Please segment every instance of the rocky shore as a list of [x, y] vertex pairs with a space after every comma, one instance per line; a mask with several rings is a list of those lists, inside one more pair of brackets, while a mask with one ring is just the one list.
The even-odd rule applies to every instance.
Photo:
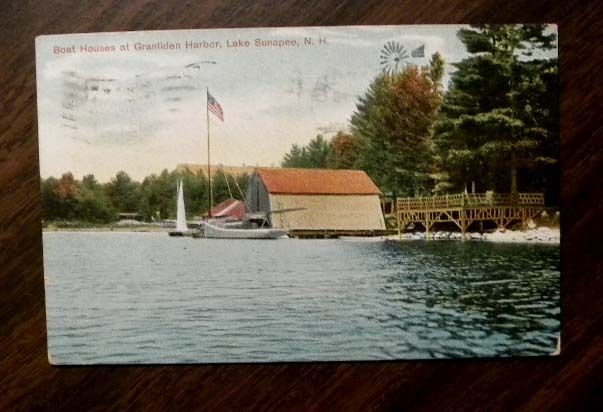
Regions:
[[[539, 227], [534, 229], [524, 230], [511, 230], [487, 232], [482, 233], [472, 232], [466, 234], [466, 240], [477, 241], [506, 242], [517, 243], [530, 243], [535, 242], [539, 243], [560, 244], [560, 232], [559, 228]], [[463, 235], [459, 232], [438, 231], [430, 233], [430, 239], [437, 240], [461, 240]], [[425, 239], [425, 232], [413, 232], [411, 233], [405, 233], [401, 236], [403, 240], [421, 240]], [[386, 237], [389, 239], [398, 239], [398, 235], [393, 235]]]

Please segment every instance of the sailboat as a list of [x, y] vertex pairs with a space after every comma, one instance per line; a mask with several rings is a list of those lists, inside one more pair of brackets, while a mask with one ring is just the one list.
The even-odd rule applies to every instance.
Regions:
[[168, 232], [170, 236], [192, 236], [195, 231], [188, 228], [186, 217], [185, 203], [184, 202], [183, 185], [182, 180], [180, 180], [177, 185], [177, 209], [176, 230]]
[[207, 238], [234, 239], [272, 239], [285, 238], [288, 232], [286, 230], [267, 227], [264, 228], [247, 226], [242, 223], [222, 223], [218, 221], [213, 222], [209, 221], [205, 221], [203, 224], [204, 236]]
[[203, 222], [202, 225], [205, 238], [234, 239], [276, 239], [286, 237], [288, 231], [281, 229], [277, 229], [265, 226], [266, 218], [259, 224], [254, 220], [252, 216], [245, 214], [242, 221], [233, 222], [226, 219], [214, 219], [211, 212], [213, 201], [213, 197], [211, 181], [210, 142], [210, 112], [222, 121], [224, 121], [224, 114], [222, 108], [215, 98], [211, 95], [207, 88], [207, 108], [206, 106], [208, 151], [207, 160], [207, 170], [209, 185], [209, 202], [208, 219]]

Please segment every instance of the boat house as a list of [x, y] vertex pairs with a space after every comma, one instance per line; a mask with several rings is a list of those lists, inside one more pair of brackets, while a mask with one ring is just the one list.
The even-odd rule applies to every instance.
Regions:
[[247, 191], [247, 204], [251, 212], [269, 212], [268, 217], [272, 227], [288, 229], [292, 235], [304, 236], [327, 236], [373, 234], [386, 230], [380, 202], [380, 190], [364, 171], [352, 170], [302, 169], [274, 168], [258, 168], [253, 172]]

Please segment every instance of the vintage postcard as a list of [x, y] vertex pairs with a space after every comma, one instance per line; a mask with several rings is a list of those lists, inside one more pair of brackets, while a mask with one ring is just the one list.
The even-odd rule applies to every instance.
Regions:
[[269, 362], [417, 359], [556, 355], [560, 353], [559, 123], [557, 26], [543, 24], [522, 25], [447, 25], [271, 28], [128, 32], [39, 36], [36, 40], [37, 82], [45, 292], [49, 361], [55, 365]]

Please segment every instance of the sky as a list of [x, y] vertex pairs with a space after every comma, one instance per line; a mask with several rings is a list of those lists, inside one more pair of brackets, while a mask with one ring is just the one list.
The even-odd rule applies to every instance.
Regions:
[[[422, 26], [378, 26], [157, 31], [40, 36], [36, 39], [38, 119], [41, 177], [58, 176], [70, 170], [77, 179], [92, 172], [99, 181], [107, 181], [121, 169], [137, 180], [150, 174], [173, 169], [180, 163], [207, 163], [207, 132], [206, 89], [218, 101], [224, 112], [224, 122], [210, 113], [211, 164], [277, 166], [293, 144], [305, 145], [319, 133], [329, 137], [337, 131], [347, 129], [359, 96], [364, 94], [372, 80], [386, 67], [396, 70], [406, 64], [426, 65], [432, 53], [439, 52], [447, 62], [445, 84], [454, 68], [450, 64], [468, 56], [456, 35], [459, 25], [426, 25]], [[289, 41], [286, 45], [257, 47], [256, 38], [265, 41]], [[147, 49], [158, 43], [180, 45], [180, 49]], [[186, 48], [186, 42], [213, 44], [212, 48]], [[424, 45], [425, 57], [411, 57], [411, 51]], [[239, 41], [249, 41], [249, 47], [226, 47]], [[385, 45], [394, 42], [399, 52], [387, 52]], [[396, 56], [400, 62], [395, 68]]]

